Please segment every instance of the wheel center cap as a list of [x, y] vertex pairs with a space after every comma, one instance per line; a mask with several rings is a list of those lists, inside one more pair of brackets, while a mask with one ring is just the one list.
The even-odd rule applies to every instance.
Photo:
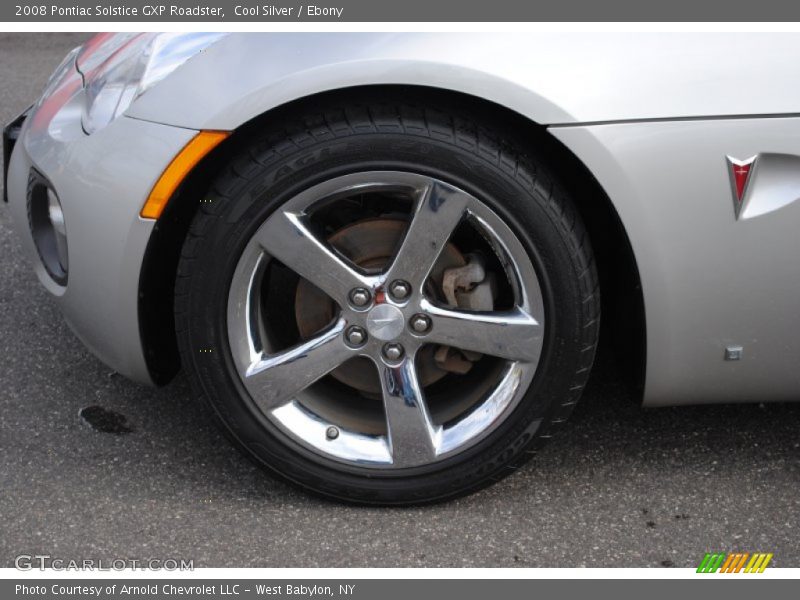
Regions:
[[403, 314], [399, 308], [389, 304], [379, 304], [370, 310], [367, 315], [366, 324], [368, 332], [371, 336], [380, 340], [385, 341], [393, 340], [402, 333], [404, 329], [405, 321]]

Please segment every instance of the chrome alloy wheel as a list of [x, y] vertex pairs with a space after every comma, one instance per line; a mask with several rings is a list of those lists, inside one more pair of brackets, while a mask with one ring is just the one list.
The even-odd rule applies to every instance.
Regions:
[[[438, 179], [413, 173], [373, 171], [346, 175], [317, 184], [292, 198], [267, 218], [246, 245], [234, 272], [228, 296], [227, 334], [234, 365], [257, 410], [289, 438], [321, 458], [366, 468], [407, 468], [427, 465], [461, 452], [478, 443], [507, 419], [531, 384], [542, 350], [545, 323], [542, 294], [533, 264], [514, 232], [491, 207], [472, 195]], [[353, 263], [314, 226], [314, 215], [352, 197], [371, 198], [382, 195], [404, 198], [408, 203], [407, 228], [391, 257], [379, 269]], [[476, 311], [446, 304], [432, 292], [431, 277], [456, 229], [470, 228], [487, 248], [508, 292], [505, 304], [492, 311]], [[265, 300], [268, 288], [264, 283], [270, 264], [276, 261], [329, 298], [334, 309], [328, 324], [289, 347], [279, 347], [270, 339], [269, 324], [279, 316]], [[429, 347], [447, 347], [485, 358], [488, 365], [470, 384], [472, 394], [442, 391], [442, 382], [427, 386], [421, 373], [420, 358]], [[379, 391], [373, 405], [377, 405], [384, 425], [376, 426], [350, 410], [353, 395], [368, 403], [371, 395], [335, 382], [344, 401], [331, 402], [317, 384], [353, 359], [370, 360]], [[426, 391], [438, 384], [437, 406], [434, 411]]]

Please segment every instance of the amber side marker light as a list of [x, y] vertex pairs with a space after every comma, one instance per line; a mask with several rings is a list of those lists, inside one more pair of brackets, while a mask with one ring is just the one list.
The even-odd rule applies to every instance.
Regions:
[[181, 151], [176, 155], [154, 186], [140, 213], [141, 218], [158, 219], [175, 191], [186, 176], [197, 164], [201, 160], [219, 144], [229, 136], [231, 132], [219, 131], [201, 131], [187, 143]]

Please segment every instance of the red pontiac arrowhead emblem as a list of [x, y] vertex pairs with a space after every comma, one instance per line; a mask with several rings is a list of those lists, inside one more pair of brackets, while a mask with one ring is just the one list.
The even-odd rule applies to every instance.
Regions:
[[757, 154], [745, 160], [740, 160], [727, 155], [731, 179], [731, 183], [734, 195], [734, 201], [735, 215], [737, 220], [741, 212], [744, 202], [749, 176], [757, 158]]
[[745, 164], [743, 165], [738, 165], [733, 167], [737, 197], [740, 202], [742, 198], [746, 181], [750, 170], [750, 164]]

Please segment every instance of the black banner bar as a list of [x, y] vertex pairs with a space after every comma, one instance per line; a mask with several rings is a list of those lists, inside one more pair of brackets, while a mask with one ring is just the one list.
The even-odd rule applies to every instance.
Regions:
[[644, 2], [640, 0], [410, 0], [312, 0], [308, 2], [271, 3], [267, 1], [241, 0], [174, 0], [163, 4], [149, 0], [54, 0], [46, 1], [13, 0], [0, 3], [0, 22], [101, 22], [105, 21], [142, 22], [183, 22], [187, 21], [226, 22], [551, 22], [641, 22], [744, 22], [793, 21], [800, 20], [800, 3], [783, 0], [763, 0], [756, 2], [740, 0], [674, 0], [667, 2]]
[[391, 580], [371, 580], [345, 579], [263, 580], [131, 579], [47, 579], [5, 580], [0, 583], [0, 597], [37, 600], [76, 600], [94, 598], [106, 600], [144, 600], [167, 599], [217, 600], [224, 597], [233, 600], [274, 600], [324, 599], [343, 600], [400, 600], [434, 598], [457, 598], [461, 600], [496, 598], [520, 598], [552, 597], [589, 598], [618, 597], [660, 600], [723, 597], [729, 600], [750, 599], [757, 594], [762, 597], [787, 598], [796, 596], [797, 581], [751, 577], [711, 574], [689, 579], [664, 580], [648, 579], [626, 580], [547, 580], [541, 579], [469, 580], [413, 579]]

